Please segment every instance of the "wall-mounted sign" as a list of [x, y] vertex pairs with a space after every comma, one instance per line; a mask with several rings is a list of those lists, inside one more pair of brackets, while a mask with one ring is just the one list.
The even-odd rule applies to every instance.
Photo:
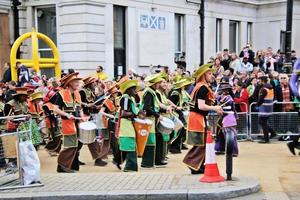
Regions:
[[166, 17], [162, 16], [158, 16], [147, 14], [141, 14], [140, 17], [140, 28], [146, 29], [161, 30], [163, 31], [166, 30]]

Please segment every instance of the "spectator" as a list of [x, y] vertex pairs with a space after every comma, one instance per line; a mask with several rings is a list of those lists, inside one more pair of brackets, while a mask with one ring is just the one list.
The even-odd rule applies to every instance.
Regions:
[[264, 55], [262, 51], [257, 51], [254, 62], [254, 66], [259, 68], [260, 70], [264, 71]]
[[231, 58], [230, 58], [228, 49], [224, 49], [223, 52], [223, 57], [222, 55], [223, 59], [221, 61], [221, 67], [222, 65], [225, 71], [228, 69], [229, 69], [230, 64], [231, 60]]
[[4, 65], [4, 67], [3, 67], [5, 71], [4, 72], [3, 77], [1, 82], [5, 83], [9, 83], [7, 82], [11, 81], [11, 68], [10, 63], [6, 62]]
[[282, 52], [280, 52], [280, 48], [277, 52], [276, 57], [275, 56], [276, 62], [274, 67], [276, 68], [274, 70], [280, 73], [284, 72], [283, 71], [284, 64], [285, 60], [284, 61], [285, 57], [284, 59], [284, 53]]
[[106, 80], [108, 77], [106, 73], [105, 74], [104, 70], [102, 66], [97, 66], [96, 71], [95, 78], [102, 80]]
[[17, 93], [16, 92], [15, 90], [17, 85], [15, 81], [10, 81], [8, 85], [8, 89], [5, 94], [4, 97], [4, 101], [7, 102], [8, 102], [13, 99], [13, 94]]
[[18, 73], [16, 74], [18, 74], [18, 78], [19, 82], [18, 81], [18, 86], [22, 87], [25, 83], [29, 82], [30, 78], [29, 75], [29, 71], [26, 66], [22, 64], [19, 62], [16, 63]]
[[257, 79], [255, 78], [251, 78], [250, 81], [250, 83], [248, 87], [247, 86], [247, 90], [249, 94], [249, 96], [252, 96], [254, 92], [255, 88], [257, 85]]
[[[281, 88], [282, 90], [283, 102], [292, 102], [293, 98], [293, 94], [290, 88], [289, 84], [288, 75], [286, 74], [281, 74], [279, 75]], [[291, 104], [283, 104], [282, 107], [282, 111], [285, 112], [289, 112], [293, 109], [293, 105]]]
[[221, 64], [221, 60], [219, 58], [215, 58], [214, 62], [214, 66], [212, 67], [216, 68], [217, 72], [216, 70], [215, 76], [223, 75], [224, 69], [224, 68]]
[[[283, 100], [283, 96], [281, 87], [280, 83], [278, 79], [279, 79], [279, 73], [275, 71], [273, 71], [269, 76], [270, 80], [270, 84], [272, 85], [274, 92], [274, 101], [282, 102]], [[282, 105], [280, 104], [274, 104], [274, 106], [273, 108], [275, 112], [282, 112]]]
[[246, 84], [241, 81], [238, 81], [236, 85], [236, 89], [237, 95], [235, 95], [234, 102], [238, 104], [237, 106], [237, 110], [239, 109], [240, 112], [247, 112], [248, 110], [249, 104], [248, 97], [249, 99], [249, 94], [246, 87]]
[[252, 50], [252, 45], [248, 43], [243, 49], [240, 53], [239, 57], [242, 58], [247, 57], [249, 62], [252, 64], [254, 63], [254, 56], [255, 56], [253, 51]]
[[240, 69], [241, 65], [241, 61], [240, 60], [236, 54], [237, 53], [232, 53], [231, 56], [230, 68], [234, 69], [234, 74], [236, 74], [237, 70]]
[[297, 57], [296, 52], [297, 51], [293, 50], [291, 52], [291, 59], [293, 66], [297, 60]]
[[248, 57], [244, 57], [239, 69], [238, 68], [237, 72], [244, 72], [249, 73], [253, 71], [253, 65], [249, 62]]

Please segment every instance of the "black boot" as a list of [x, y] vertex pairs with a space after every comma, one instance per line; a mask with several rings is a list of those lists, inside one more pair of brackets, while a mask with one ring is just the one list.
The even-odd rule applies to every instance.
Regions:
[[287, 145], [290, 151], [293, 155], [296, 155], [294, 147], [293, 142], [289, 142], [288, 144], [287, 142]]
[[101, 159], [96, 159], [94, 165], [97, 166], [106, 166], [107, 164], [107, 162], [106, 162]]
[[79, 165], [87, 165], [85, 163], [79, 160], [78, 163], [79, 161]]

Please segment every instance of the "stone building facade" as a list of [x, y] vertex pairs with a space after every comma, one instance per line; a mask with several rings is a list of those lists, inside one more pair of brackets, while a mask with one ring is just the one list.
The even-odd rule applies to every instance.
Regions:
[[[193, 71], [198, 65], [200, 61], [200, 17], [198, 13], [200, 0], [23, 0], [19, 10], [20, 33], [29, 32], [33, 26], [40, 32], [45, 33], [55, 41], [60, 52], [61, 64], [62, 69], [73, 68], [87, 74], [92, 73], [97, 65], [103, 65], [107, 73], [112, 77], [126, 72], [130, 67], [141, 73], [148, 73], [150, 65], [157, 65], [168, 66], [173, 70], [175, 66], [174, 60], [184, 52], [186, 53], [187, 70]], [[286, 7], [286, 0], [206, 0], [205, 7], [205, 60], [227, 47], [231, 52], [239, 52], [246, 43], [251, 43], [255, 51], [271, 46], [275, 51], [281, 47], [281, 31], [285, 29]], [[292, 48], [300, 53], [300, 0], [294, 0], [294, 7], [293, 36]], [[49, 49], [41, 42], [40, 47], [40, 53], [42, 57], [51, 56]], [[21, 48], [22, 57], [31, 57], [27, 42]]]

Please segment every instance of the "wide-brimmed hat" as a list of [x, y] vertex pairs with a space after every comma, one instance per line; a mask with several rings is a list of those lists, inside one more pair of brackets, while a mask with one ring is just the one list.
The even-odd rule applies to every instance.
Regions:
[[215, 72], [216, 70], [217, 69], [213, 68], [213, 64], [212, 63], [208, 63], [203, 65], [202, 65], [194, 72], [193, 77], [197, 79], [195, 80], [198, 81], [200, 77], [206, 73], [206, 72], [210, 71]]
[[117, 87], [117, 84], [115, 84], [113, 85], [105, 91], [108, 92], [106, 93], [112, 94], [120, 92], [119, 91]]
[[232, 89], [232, 87], [229, 83], [225, 82], [224, 82], [220, 84], [220, 89], [223, 90]]
[[18, 87], [15, 89], [16, 93], [12, 94], [13, 96], [20, 95], [24, 95], [28, 96], [28, 89], [25, 87]]
[[164, 76], [163, 73], [156, 73], [158, 74], [154, 74], [147, 76], [145, 79], [146, 84], [147, 82], [147, 86], [151, 86], [164, 80], [166, 80], [162, 77]]
[[62, 79], [61, 80], [62, 87], [64, 87], [68, 86], [69, 83], [75, 80], [80, 80], [82, 79], [78, 77], [79, 72], [78, 74], [78, 72], [73, 72], [75, 73], [72, 73], [68, 75]]
[[34, 92], [34, 93], [30, 95], [31, 100], [43, 99], [43, 95], [44, 96], [42, 92]]
[[84, 87], [85, 87], [91, 84], [97, 82], [95, 81], [99, 80], [93, 77], [88, 77], [82, 80], [84, 83]]
[[120, 90], [123, 94], [124, 93], [130, 88], [133, 87], [137, 87], [138, 85], [138, 81], [136, 80], [128, 80], [126, 81], [121, 84], [120, 85]]
[[192, 81], [187, 79], [182, 79], [174, 83], [174, 89], [179, 89], [191, 84], [192, 84]]

